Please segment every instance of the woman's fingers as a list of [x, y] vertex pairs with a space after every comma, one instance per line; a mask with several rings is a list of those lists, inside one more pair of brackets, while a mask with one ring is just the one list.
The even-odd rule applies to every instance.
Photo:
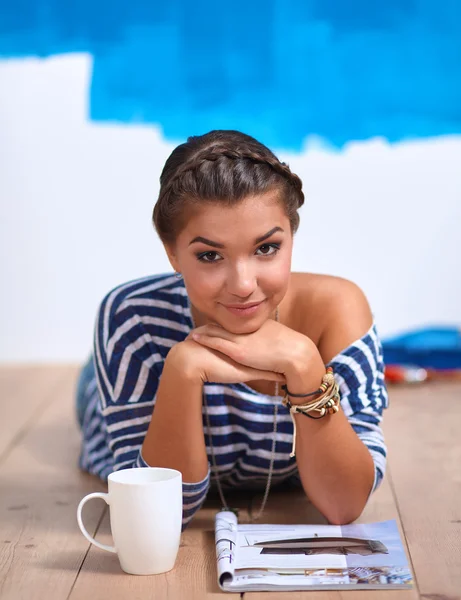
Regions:
[[247, 373], [251, 378], [250, 380], [255, 380], [259, 379], [268, 380], [272, 381], [285, 382], [285, 377], [283, 374], [277, 373], [270, 371], [265, 371], [254, 369], [245, 369], [245, 373]]
[[238, 361], [232, 359], [229, 355], [214, 349], [209, 350], [219, 357], [239, 373], [241, 377], [245, 377], [246, 381], [261, 379], [275, 381], [286, 382], [286, 378], [283, 374], [271, 371], [261, 370], [246, 366]]
[[192, 334], [191, 336], [193, 340], [208, 348], [219, 352], [225, 355], [237, 363], [245, 364], [244, 349], [232, 341], [219, 337], [209, 336], [205, 334]]

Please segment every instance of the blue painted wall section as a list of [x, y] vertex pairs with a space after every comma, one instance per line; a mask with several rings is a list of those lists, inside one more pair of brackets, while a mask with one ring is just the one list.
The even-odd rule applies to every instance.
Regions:
[[166, 138], [176, 140], [217, 128], [234, 128], [250, 133], [273, 147], [299, 151], [307, 136], [314, 134], [341, 148], [348, 141], [383, 136], [392, 142], [400, 139], [461, 133], [461, 2], [457, 0], [387, 0], [381, 3], [370, 0], [235, 0], [231, 3], [202, 0], [194, 2], [186, 0], [34, 0], [0, 0], [0, 58], [33, 56], [46, 57], [62, 53], [86, 51], [95, 57], [91, 88], [91, 120], [159, 124]]

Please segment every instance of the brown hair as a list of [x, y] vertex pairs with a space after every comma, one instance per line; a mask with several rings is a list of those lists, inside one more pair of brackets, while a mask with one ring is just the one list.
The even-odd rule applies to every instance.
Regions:
[[283, 203], [294, 234], [299, 226], [298, 208], [304, 203], [301, 179], [289, 169], [288, 165], [282, 162], [265, 146], [250, 136], [240, 132], [231, 130], [215, 130], [200, 136], [192, 136], [184, 143], [176, 147], [166, 161], [160, 177], [160, 192], [153, 211], [153, 223], [160, 238], [164, 243], [174, 243], [184, 224], [185, 208], [205, 201], [222, 202], [229, 206], [238, 202], [247, 197], [275, 190]]

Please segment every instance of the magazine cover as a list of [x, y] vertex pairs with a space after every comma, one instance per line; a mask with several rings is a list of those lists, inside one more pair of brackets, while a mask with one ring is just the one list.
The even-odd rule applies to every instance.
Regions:
[[343, 526], [327, 525], [257, 525], [238, 524], [236, 516], [231, 512], [223, 511], [216, 516], [215, 529], [218, 581], [222, 591], [255, 591], [319, 589], [328, 590], [344, 589], [348, 587], [356, 589], [399, 589], [412, 587], [413, 580], [397, 525], [395, 520], [365, 524], [352, 524]]

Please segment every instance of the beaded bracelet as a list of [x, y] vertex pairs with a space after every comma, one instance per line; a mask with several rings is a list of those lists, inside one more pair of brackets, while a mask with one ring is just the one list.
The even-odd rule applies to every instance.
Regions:
[[[320, 388], [315, 392], [307, 394], [290, 394], [286, 386], [281, 386], [285, 389], [286, 394], [282, 403], [289, 408], [290, 414], [294, 426], [292, 451], [290, 454], [291, 458], [295, 456], [296, 433], [296, 423], [294, 417], [294, 413], [298, 413], [303, 414], [307, 417], [317, 420], [322, 418], [329, 414], [334, 414], [339, 411], [340, 398], [338, 385], [335, 380], [332, 367], [328, 367], [321, 384]], [[289, 395], [296, 397], [304, 397], [321, 394], [319, 398], [303, 405], [292, 405], [288, 398]], [[319, 417], [314, 417], [308, 412], [315, 412], [319, 413]]]
[[[333, 382], [321, 396], [315, 400], [305, 404], [293, 405], [286, 395], [282, 402], [286, 406], [287, 406], [291, 413], [299, 413], [314, 419], [322, 418], [328, 414], [333, 414], [339, 411], [339, 388], [337, 383]], [[317, 417], [313, 417], [308, 413], [315, 412], [320, 415]]]

